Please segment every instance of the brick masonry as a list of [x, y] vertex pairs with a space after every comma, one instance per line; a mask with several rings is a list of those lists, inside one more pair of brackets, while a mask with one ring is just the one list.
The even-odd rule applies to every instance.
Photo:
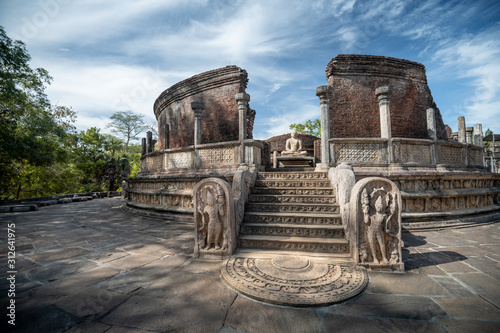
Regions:
[[[248, 80], [247, 72], [236, 66], [226, 66], [226, 67], [213, 70], [199, 74], [178, 83], [165, 90], [156, 100], [154, 106], [154, 112], [158, 121], [159, 135], [159, 149], [185, 147], [194, 144], [194, 114], [191, 108], [191, 102], [204, 102], [204, 108], [201, 123], [201, 143], [212, 143], [238, 140], [239, 127], [238, 114], [238, 106], [234, 95], [245, 91]], [[247, 117], [247, 136], [251, 139], [255, 110], [249, 110]], [[169, 147], [165, 147], [165, 132], [167, 125], [169, 129]]]
[[418, 138], [428, 139], [426, 117], [426, 109], [432, 107], [436, 108], [436, 122], [438, 139], [443, 140], [447, 139], [445, 127], [440, 113], [435, 104], [428, 86], [425, 72], [425, 68], [422, 64], [405, 60], [381, 56], [355, 55], [339, 55], [330, 61], [326, 68], [327, 83], [334, 88], [330, 98], [330, 137], [335, 138], [362, 137], [380, 137], [380, 118], [378, 100], [375, 94], [375, 89], [388, 84], [392, 90], [390, 97], [391, 127], [393, 137]]

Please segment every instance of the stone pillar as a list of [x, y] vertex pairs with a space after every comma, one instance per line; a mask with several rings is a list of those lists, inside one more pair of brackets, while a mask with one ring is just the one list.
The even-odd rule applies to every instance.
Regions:
[[152, 136], [152, 132], [151, 131], [147, 131], [146, 136], [146, 150], [148, 154], [152, 152], [153, 152]]
[[427, 111], [427, 126], [429, 138], [434, 141], [434, 144], [430, 146], [431, 164], [437, 165], [436, 164], [438, 163], [437, 148], [437, 137], [436, 128], [435, 113], [435, 109], [433, 108], [428, 108]]
[[474, 127], [466, 127], [466, 143], [468, 144], [472, 144], [473, 128]]
[[483, 144], [482, 127], [482, 124], [476, 124], [474, 125], [473, 134], [473, 141], [474, 145], [481, 146], [482, 148]]
[[463, 116], [459, 116], [461, 117], [458, 117], [458, 141], [461, 143], [466, 143], [466, 134], [465, 119]]
[[436, 128], [435, 113], [435, 109], [433, 108], [428, 108], [427, 111], [427, 126], [429, 138], [434, 141], [438, 140], [437, 139]]
[[146, 138], [142, 138], [141, 155], [142, 156], [146, 155], [147, 149], [147, 147]]
[[389, 163], [394, 163], [394, 155], [392, 141], [391, 126], [391, 122], [389, 102], [389, 97], [391, 90], [389, 86], [381, 86], [375, 90], [375, 93], [378, 98], [379, 102], [380, 118], [380, 128], [381, 138], [388, 139], [388, 157]]
[[194, 131], [194, 143], [195, 147], [200, 144], [201, 144], [201, 118], [203, 110], [204, 110], [204, 106], [203, 102], [191, 102], [191, 107], [193, 111], [195, 116]]
[[247, 115], [248, 103], [250, 100], [250, 95], [245, 93], [239, 93], [234, 96], [238, 104], [239, 116], [239, 136], [240, 148], [239, 163], [241, 164], [245, 163], [245, 150], [244, 141], [247, 135]]
[[321, 163], [316, 166], [316, 170], [321, 171], [325, 171], [329, 169], [330, 161], [330, 157], [329, 142], [330, 136], [329, 113], [329, 98], [328, 94], [332, 92], [333, 88], [330, 86], [326, 85], [324, 86], [320, 86], [316, 88], [316, 94], [320, 100], [320, 110], [321, 140]]
[[164, 140], [164, 149], [169, 149], [169, 124], [165, 124], [164, 129], [164, 136], [163, 134]]

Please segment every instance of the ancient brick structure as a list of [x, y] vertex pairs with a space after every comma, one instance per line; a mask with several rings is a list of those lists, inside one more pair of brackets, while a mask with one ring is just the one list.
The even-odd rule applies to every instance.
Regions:
[[[159, 149], [187, 147], [194, 144], [194, 133], [195, 115], [192, 108], [191, 102], [203, 103], [203, 108], [201, 114], [201, 144], [238, 140], [238, 105], [235, 99], [235, 94], [245, 92], [248, 79], [246, 71], [236, 66], [226, 66], [226, 67], [213, 70], [199, 74], [178, 83], [165, 90], [157, 99], [154, 104], [154, 112], [158, 121]], [[250, 110], [247, 115], [247, 138], [252, 138], [253, 119], [256, 111]]]
[[429, 139], [426, 124], [426, 109], [431, 108], [436, 108], [436, 118], [437, 136], [439, 140], [447, 140], [447, 136], [440, 112], [436, 107], [427, 83], [425, 68], [422, 64], [405, 60], [380, 56], [358, 55], [338, 55], [330, 61], [326, 68], [326, 75], [329, 85], [333, 87], [330, 97], [330, 113], [329, 117], [331, 138], [361, 138], [380, 137], [380, 121], [379, 102], [375, 93], [376, 88], [389, 85], [390, 91], [389, 100], [390, 104], [392, 137], [416, 138]]

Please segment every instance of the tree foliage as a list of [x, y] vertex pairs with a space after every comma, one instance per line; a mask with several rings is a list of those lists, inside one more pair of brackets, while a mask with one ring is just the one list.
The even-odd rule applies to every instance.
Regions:
[[308, 120], [303, 124], [292, 124], [288, 127], [291, 129], [295, 129], [297, 133], [304, 134], [314, 135], [315, 136], [320, 137], [321, 133], [321, 130], [320, 119], [314, 119], [312, 120]]
[[[32, 69], [29, 64], [31, 58], [22, 41], [12, 41], [0, 26], [0, 199], [9, 199], [91, 191], [117, 190], [120, 186], [122, 178], [127, 176], [133, 168], [136, 174], [140, 163], [140, 154], [127, 154], [123, 149], [125, 145], [123, 141], [111, 135], [103, 135], [96, 127], [76, 134], [74, 124], [77, 113], [69, 107], [51, 105], [45, 93], [46, 86], [52, 80], [47, 71], [41, 68]], [[127, 140], [131, 139], [136, 134], [132, 125]], [[140, 118], [136, 122], [140, 124]]]
[[116, 112], [109, 118], [113, 121], [107, 125], [116, 136], [122, 137], [125, 141], [125, 150], [128, 150], [130, 140], [136, 140], [138, 134], [144, 131], [147, 127], [143, 119], [145, 117], [142, 115], [136, 114], [131, 111], [119, 111], [121, 112]]

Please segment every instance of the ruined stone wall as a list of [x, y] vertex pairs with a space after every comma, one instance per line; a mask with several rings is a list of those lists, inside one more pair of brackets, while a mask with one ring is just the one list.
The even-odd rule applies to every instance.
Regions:
[[[194, 124], [195, 120], [194, 113], [191, 107], [191, 102], [204, 102], [204, 109], [201, 119], [201, 143], [212, 143], [238, 140], [239, 127], [238, 116], [238, 106], [234, 96], [238, 93], [245, 92], [248, 79], [246, 71], [236, 66], [227, 66], [223, 68], [213, 70], [199, 74], [180, 82], [165, 90], [156, 100], [154, 106], [154, 112], [158, 121], [159, 137], [158, 144], [160, 149], [185, 147], [194, 144]], [[250, 114], [247, 132], [252, 132], [254, 115]], [[169, 137], [169, 147], [166, 148], [165, 131], [168, 127]]]
[[387, 85], [391, 87], [392, 91], [390, 96], [391, 128], [393, 137], [414, 138], [428, 139], [426, 112], [427, 108], [436, 108], [436, 120], [438, 139], [443, 140], [448, 139], [446, 133], [440, 112], [436, 107], [429, 89], [425, 73], [425, 68], [422, 64], [405, 60], [380, 56], [356, 55], [338, 55], [326, 66], [326, 74], [329, 85], [333, 87], [333, 91], [330, 97], [330, 138], [357, 138], [380, 137], [380, 117], [378, 100], [375, 94], [375, 88]]

